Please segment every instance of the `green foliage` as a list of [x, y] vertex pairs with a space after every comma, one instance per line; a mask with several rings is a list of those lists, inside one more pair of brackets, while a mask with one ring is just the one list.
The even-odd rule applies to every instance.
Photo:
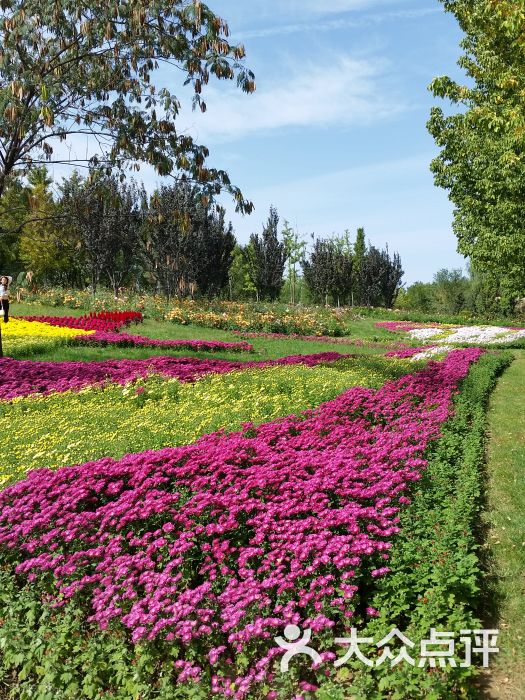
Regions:
[[3, 270], [15, 268], [20, 269], [22, 265], [19, 254], [20, 240], [19, 234], [29, 210], [28, 191], [17, 176], [13, 175], [7, 179], [3, 194], [0, 199], [0, 230], [2, 234], [0, 238], [0, 264]]
[[468, 278], [460, 269], [442, 269], [435, 275], [432, 283], [416, 282], [401, 293], [396, 303], [396, 308], [413, 310], [429, 314], [448, 315], [483, 316], [487, 319], [512, 315], [515, 302], [511, 288], [506, 284], [507, 280], [498, 278], [497, 274], [485, 272], [481, 273], [470, 266]]
[[147, 222], [144, 231], [144, 253], [149, 265], [150, 273], [168, 298], [174, 296], [194, 296], [197, 291], [206, 296], [218, 295], [227, 286], [235, 241], [231, 224], [226, 225], [223, 210], [212, 206], [197, 187], [193, 187], [186, 183], [178, 183], [171, 186], [163, 185], [151, 196], [147, 213]]
[[298, 299], [298, 281], [297, 264], [299, 264], [304, 260], [306, 244], [306, 241], [302, 240], [296, 230], [292, 229], [288, 221], [285, 220], [283, 229], [281, 233], [285, 247], [288, 271], [287, 280], [289, 292], [289, 299], [291, 304], [295, 304]]
[[303, 261], [303, 272], [305, 281], [315, 301], [328, 304], [329, 299], [338, 305], [343, 304], [350, 299], [352, 287], [352, 267], [353, 263], [350, 250], [345, 250], [335, 239], [317, 239], [308, 260]]
[[364, 292], [362, 275], [363, 275], [364, 260], [366, 252], [366, 244], [364, 228], [360, 227], [357, 231], [356, 239], [354, 245], [353, 257], [354, 265], [354, 273], [353, 304], [359, 305], [363, 304]]
[[75, 239], [67, 227], [61, 226], [57, 208], [50, 186], [52, 182], [45, 167], [38, 167], [33, 170], [28, 178], [29, 184], [27, 189], [28, 199], [28, 209], [19, 239], [20, 255], [26, 270], [31, 270], [37, 278], [58, 279], [70, 268], [74, 267]]
[[118, 289], [131, 270], [138, 257], [138, 246], [143, 217], [142, 204], [145, 198], [144, 192], [138, 189], [134, 183], [128, 184], [119, 182], [115, 176], [107, 175], [100, 171], [91, 171], [89, 178], [83, 179], [76, 173], [62, 184], [59, 205], [63, 229], [67, 232], [62, 240], [69, 238], [77, 242], [73, 250], [69, 252], [70, 258], [77, 261], [90, 280], [92, 292], [95, 293], [101, 279], [105, 279], [110, 282], [117, 297]]
[[525, 85], [524, 78], [525, 56], [522, 39], [525, 26], [524, 1], [476, 0], [443, 0], [446, 9], [456, 17], [465, 35], [462, 44], [463, 54], [458, 62], [468, 77], [467, 85], [461, 85], [448, 77], [437, 77], [430, 86], [434, 95], [448, 100], [459, 110], [447, 117], [441, 108], [433, 107], [428, 127], [441, 152], [431, 165], [436, 184], [446, 189], [454, 205], [454, 227], [460, 252], [469, 257], [478, 271], [495, 275], [504, 283], [498, 295], [511, 297], [514, 301], [525, 294], [525, 239], [523, 185], [525, 174]]
[[166, 88], [157, 89], [154, 83], [155, 72], [164, 65], [178, 68], [193, 90], [193, 105], [205, 112], [206, 106], [200, 94], [211, 78], [235, 80], [242, 90], [249, 93], [255, 89], [253, 74], [243, 66], [244, 47], [228, 44], [228, 25], [203, 3], [165, 0], [109, 3], [97, 0], [79, 4], [73, 0], [11, 0], [3, 3], [0, 19], [0, 149], [0, 196], [5, 188], [6, 178], [19, 169], [31, 169], [38, 161], [63, 162], [53, 156], [53, 139], [65, 140], [78, 134], [93, 136], [95, 152], [89, 160], [90, 164], [119, 168], [121, 172], [142, 162], [153, 166], [159, 175], [168, 175], [178, 171], [201, 183], [208, 195], [214, 196], [223, 188], [231, 193], [239, 210], [249, 212], [253, 207], [231, 183], [226, 172], [205, 166], [208, 148], [195, 144], [191, 137], [177, 129], [175, 125], [180, 109], [179, 99]]
[[275, 207], [270, 207], [269, 217], [261, 235], [252, 234], [248, 245], [244, 251], [248, 272], [252, 283], [257, 293], [257, 300], [263, 301], [267, 300], [272, 301], [278, 299], [284, 282], [283, 275], [287, 255], [285, 243], [278, 240], [278, 226], [279, 218]]

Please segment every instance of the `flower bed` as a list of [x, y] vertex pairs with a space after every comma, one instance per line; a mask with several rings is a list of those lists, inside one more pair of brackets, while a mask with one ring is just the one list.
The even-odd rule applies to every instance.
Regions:
[[80, 336], [74, 339], [77, 343], [92, 345], [105, 346], [132, 347], [167, 347], [175, 349], [185, 349], [199, 351], [220, 351], [253, 352], [253, 346], [245, 341], [239, 342], [230, 342], [206, 340], [184, 339], [170, 340], [161, 340], [143, 336], [101, 331], [97, 331], [89, 336]]
[[32, 337], [57, 338], [70, 338], [79, 335], [86, 335], [94, 332], [88, 329], [80, 330], [71, 328], [66, 326], [60, 327], [50, 324], [41, 320], [33, 320], [21, 319], [12, 317], [8, 323], [3, 323], [1, 328], [3, 337], [7, 339], [13, 338]]
[[427, 323], [422, 323], [407, 321], [382, 321], [375, 324], [376, 327], [381, 328], [395, 332], [396, 331], [407, 332], [416, 329], [425, 328], [430, 325]]
[[413, 361], [418, 361], [427, 360], [445, 355], [454, 349], [454, 346], [448, 345], [427, 345], [429, 346], [415, 347], [405, 347], [405, 348], [385, 353], [385, 357], [395, 357], [403, 359], [410, 359]]
[[354, 312], [348, 309], [340, 310], [321, 307], [298, 307], [279, 304], [246, 304], [234, 302], [211, 302], [207, 304], [192, 302], [178, 301], [165, 316], [166, 320], [185, 325], [192, 324], [221, 329], [230, 330], [293, 334], [340, 336], [345, 335], [346, 322], [355, 318]]
[[19, 317], [23, 320], [47, 323], [54, 326], [97, 331], [102, 332], [110, 332], [131, 324], [142, 322], [143, 318], [142, 313], [133, 311], [102, 311], [100, 312], [92, 312], [86, 315], [76, 317], [62, 316], [58, 317], [52, 316], [31, 316]]
[[2, 323], [1, 329], [4, 354], [11, 356], [22, 356], [43, 350], [49, 349], [79, 335], [88, 335], [95, 331], [74, 329], [67, 327], [59, 327], [40, 321], [32, 321], [11, 317], [8, 323]]
[[[388, 573], [388, 553], [398, 529], [399, 513], [426, 466], [424, 451], [439, 435], [459, 383], [481, 353], [480, 349], [453, 350], [443, 362], [431, 362], [425, 369], [384, 385], [378, 391], [356, 387], [299, 417], [289, 417], [229, 435], [211, 434], [188, 446], [130, 455], [118, 461], [107, 459], [56, 471], [40, 470], [0, 493], [0, 570], [7, 590], [12, 590], [15, 573], [23, 583], [17, 597], [20, 620], [27, 620], [26, 605], [34, 619], [54, 607], [63, 608], [64, 619], [82, 622], [84, 640], [88, 629], [111, 630], [116, 639], [129, 639], [148, 660], [151, 679], [163, 677], [164, 688], [191, 692], [196, 680], [195, 697], [204, 698], [214, 693], [240, 698], [275, 681], [273, 663], [280, 651], [270, 639], [290, 623], [312, 628], [321, 650], [336, 627], [343, 634], [377, 612], [367, 607], [367, 591], [374, 580]], [[80, 687], [91, 670], [82, 644], [75, 659], [69, 658], [67, 680], [51, 668], [32, 663], [27, 672], [34, 687], [39, 675], [54, 674], [57, 691], [73, 678]], [[112, 692], [125, 679], [108, 678], [102, 689]], [[309, 672], [313, 681], [324, 679], [324, 669]], [[137, 682], [134, 667], [129, 667], [127, 683]], [[104, 645], [106, 637], [92, 633], [88, 638]], [[120, 655], [133, 656], [123, 640]], [[323, 661], [334, 655], [323, 652]]]
[[[233, 333], [244, 338], [265, 338], [273, 340], [298, 340], [310, 342], [318, 342], [342, 345], [351, 345], [357, 347], [365, 347], [384, 346], [385, 342], [359, 338], [343, 337], [338, 337], [322, 335], [301, 335], [294, 333], [287, 334], [283, 333], [251, 332], [234, 330]], [[404, 343], [392, 342], [388, 342], [388, 347], [399, 347], [400, 349], [405, 347]]]
[[15, 360], [8, 358], [0, 358], [0, 399], [10, 399], [35, 393], [46, 394], [71, 390], [79, 390], [85, 387], [102, 384], [107, 381], [122, 384], [153, 374], [176, 378], [182, 382], [191, 382], [207, 374], [214, 373], [224, 373], [251, 367], [266, 367], [276, 365], [289, 365], [300, 364], [311, 366], [344, 358], [342, 354], [334, 352], [327, 352], [308, 355], [287, 356], [276, 360], [252, 361], [246, 362], [215, 359], [206, 360], [186, 357], [153, 357], [142, 360], [110, 360], [91, 362], [46, 362]]
[[118, 458], [125, 454], [191, 443], [203, 435], [221, 429], [229, 432], [240, 429], [245, 421], [260, 423], [311, 408], [335, 397], [350, 386], [380, 387], [386, 380], [398, 377], [410, 370], [409, 361], [353, 358], [307, 367], [301, 364], [260, 367], [222, 374], [210, 374], [194, 383], [182, 383], [175, 379], [153, 376], [124, 385], [113, 384], [44, 396], [32, 395], [5, 402], [0, 407], [0, 433], [9, 434], [9, 439], [0, 444], [0, 484], [22, 478], [28, 470], [43, 467], [56, 467], [80, 463], [106, 456]]
[[434, 343], [452, 345], [508, 345], [525, 340], [525, 328], [492, 326], [455, 326], [433, 323], [419, 324], [401, 321], [377, 322], [377, 327], [385, 328], [392, 331], [402, 331], [407, 333], [412, 339], [420, 341], [432, 340]]

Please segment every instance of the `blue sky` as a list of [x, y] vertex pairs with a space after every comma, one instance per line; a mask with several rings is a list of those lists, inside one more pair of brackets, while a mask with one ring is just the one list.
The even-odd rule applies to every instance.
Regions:
[[[437, 103], [426, 88], [436, 75], [459, 76], [457, 62], [461, 34], [454, 18], [446, 13], [438, 0], [207, 0], [211, 10], [229, 22], [232, 43], [242, 42], [246, 49], [246, 65], [255, 72], [257, 88], [252, 96], [241, 92], [233, 82], [212, 80], [202, 93], [208, 108], [205, 114], [191, 111], [189, 88], [182, 88], [182, 73], [175, 69], [161, 69], [154, 79], [182, 99], [179, 127], [210, 148], [209, 164], [227, 170], [233, 181], [255, 205], [255, 212], [249, 216], [237, 215], [231, 198], [222, 199], [239, 241], [246, 243], [251, 232], [260, 232], [271, 205], [308, 241], [311, 233], [324, 237], [363, 226], [371, 244], [400, 252], [405, 272], [404, 282], [430, 281], [438, 268], [465, 267], [465, 260], [456, 253], [456, 241], [451, 228], [452, 208], [445, 191], [435, 188], [428, 164], [438, 151], [426, 128], [431, 106]], [[138, 174], [150, 192], [160, 182], [153, 170], [143, 167]], [[90, 147], [74, 137], [67, 147], [84, 158]], [[52, 169], [56, 177], [65, 173], [60, 165]]]
[[249, 217], [236, 216], [231, 201], [223, 200], [240, 241], [246, 241], [251, 232], [260, 231], [271, 204], [302, 234], [325, 236], [363, 226], [371, 243], [400, 251], [406, 275], [404, 281], [429, 280], [440, 267], [463, 267], [466, 261], [456, 253], [456, 241], [451, 229], [452, 209], [445, 192], [434, 187], [428, 164], [437, 151], [425, 125], [434, 99], [426, 88], [435, 75], [455, 74], [461, 34], [453, 17], [445, 13], [439, 0], [209, 0], [208, 5], [229, 23], [232, 41], [241, 41], [246, 46], [247, 64], [256, 74], [257, 91], [249, 96], [222, 82], [212, 83], [204, 96], [209, 110], [203, 115], [192, 113], [184, 117], [192, 134], [211, 148], [211, 164], [226, 168], [232, 179], [255, 204], [255, 212]]

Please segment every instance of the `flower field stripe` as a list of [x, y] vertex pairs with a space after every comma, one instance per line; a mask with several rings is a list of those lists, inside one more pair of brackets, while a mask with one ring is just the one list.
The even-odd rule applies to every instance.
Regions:
[[116, 626], [128, 631], [133, 642], [168, 644], [179, 651], [175, 667], [180, 683], [200, 677], [214, 693], [240, 698], [267, 678], [277, 650], [270, 639], [289, 622], [310, 628], [317, 634], [329, 634], [335, 624], [342, 630], [359, 622], [361, 604], [366, 604], [367, 582], [386, 574], [389, 548], [398, 528], [399, 510], [426, 466], [424, 454], [429, 442], [439, 437], [441, 424], [448, 418], [458, 385], [482, 351], [478, 349], [453, 350], [442, 362], [432, 362], [423, 370], [389, 382], [376, 391], [357, 387], [312, 410], [228, 435], [215, 433], [187, 446], [126, 456], [118, 461], [106, 459], [56, 471], [41, 469], [0, 493], [0, 557], [53, 605], [81, 604], [87, 619], [103, 629]]
[[223, 374], [210, 374], [193, 383], [182, 383], [175, 379], [153, 376], [124, 385], [113, 384], [47, 395], [33, 395], [0, 403], [0, 432], [10, 433], [10, 439], [0, 444], [0, 486], [24, 477], [30, 469], [45, 467], [55, 468], [84, 462], [108, 456], [119, 458], [126, 454], [192, 443], [203, 435], [220, 429], [229, 432], [240, 430], [246, 421], [258, 424], [315, 407], [333, 398], [351, 386], [379, 387], [386, 381], [406, 373], [411, 367], [407, 360], [368, 359], [353, 359], [310, 367], [299, 364], [255, 368]]
[[103, 346], [114, 345], [122, 347], [168, 347], [174, 349], [185, 349], [197, 351], [232, 351], [253, 352], [253, 346], [245, 341], [237, 342], [229, 342], [208, 340], [186, 339], [175, 339], [161, 340], [138, 335], [133, 335], [124, 333], [98, 331], [88, 336], [82, 335], [74, 340], [81, 344], [96, 345]]
[[0, 399], [11, 399], [36, 393], [46, 394], [71, 390], [79, 390], [86, 387], [111, 382], [122, 384], [154, 374], [175, 378], [182, 382], [191, 382], [210, 373], [223, 373], [255, 367], [302, 364], [310, 366], [342, 359], [347, 356], [333, 351], [318, 354], [289, 356], [275, 360], [253, 361], [246, 362], [215, 359], [205, 360], [188, 357], [153, 357], [142, 360], [125, 359], [90, 362], [46, 362], [15, 360], [11, 358], [0, 358]]
[[435, 323], [415, 323], [404, 321], [389, 321], [375, 323], [376, 327], [384, 328], [388, 330], [406, 332], [412, 339], [422, 341], [430, 340], [434, 343], [452, 345], [474, 345], [478, 346], [489, 345], [506, 345], [525, 340], [525, 328], [492, 326], [471, 326], [451, 325]]
[[109, 332], [114, 331], [133, 322], [136, 323], [142, 322], [143, 316], [141, 312], [131, 311], [109, 311], [107, 312], [92, 312], [86, 315], [76, 317], [58, 316], [28, 316], [20, 317], [22, 320], [42, 322], [55, 326], [76, 329], [92, 330], [104, 332]]
[[88, 329], [84, 330], [80, 329], [74, 329], [67, 327], [58, 327], [43, 321], [31, 320], [23, 320], [12, 316], [8, 323], [2, 323], [2, 336], [7, 339], [14, 338], [36, 337], [53, 338], [73, 338], [79, 335], [89, 335], [95, 331]]
[[6, 355], [23, 357], [35, 352], [44, 351], [65, 343], [81, 334], [86, 335], [93, 334], [93, 330], [74, 329], [66, 327], [57, 327], [45, 322], [24, 320], [12, 316], [7, 323], [2, 323], [2, 330], [3, 350]]
[[233, 330], [232, 333], [241, 337], [253, 339], [256, 338], [264, 338], [272, 340], [294, 340], [341, 345], [347, 345], [357, 347], [373, 347], [377, 345], [383, 346], [387, 344], [389, 348], [402, 349], [406, 347], [403, 343], [390, 341], [387, 343], [384, 341], [368, 340], [360, 338], [354, 338], [347, 336], [340, 337], [321, 335], [302, 335], [295, 333], [249, 332]]

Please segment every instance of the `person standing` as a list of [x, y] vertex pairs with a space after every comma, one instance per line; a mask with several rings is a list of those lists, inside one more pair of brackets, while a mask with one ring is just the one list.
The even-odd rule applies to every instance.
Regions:
[[0, 307], [2, 311], [0, 313], [4, 318], [4, 323], [7, 323], [9, 319], [9, 286], [12, 281], [12, 276], [0, 276]]

